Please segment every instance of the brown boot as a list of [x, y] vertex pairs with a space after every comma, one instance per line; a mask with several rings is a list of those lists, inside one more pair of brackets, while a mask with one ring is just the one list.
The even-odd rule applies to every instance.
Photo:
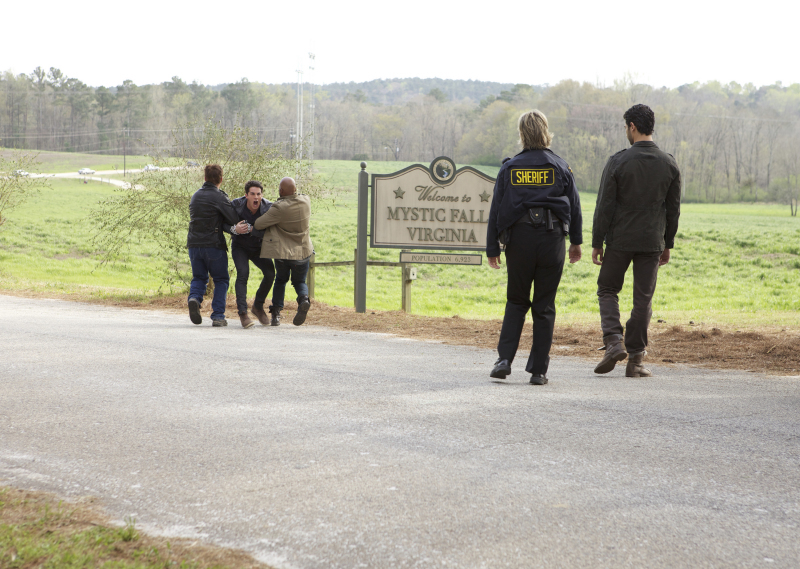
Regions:
[[643, 358], [647, 351], [634, 354], [630, 354], [626, 368], [626, 377], [631, 377], [635, 378], [644, 377], [651, 377], [652, 375], [651, 371], [647, 369], [643, 366]]
[[240, 320], [243, 328], [247, 329], [253, 327], [255, 324], [249, 317], [246, 312], [242, 314], [239, 314]]
[[258, 306], [254, 304], [252, 308], [251, 307], [251, 312], [255, 315], [262, 326], [269, 326], [270, 322], [269, 318], [264, 310], [263, 305]]
[[604, 356], [600, 363], [595, 367], [594, 372], [598, 374], [604, 374], [613, 370], [617, 362], [624, 360], [628, 356], [622, 344], [623, 340], [622, 335], [615, 334], [604, 338], [604, 343], [606, 347]]

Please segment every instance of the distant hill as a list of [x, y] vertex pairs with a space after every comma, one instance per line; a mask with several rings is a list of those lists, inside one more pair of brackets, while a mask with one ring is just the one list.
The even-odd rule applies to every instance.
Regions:
[[[473, 80], [457, 80], [433, 78], [416, 78], [377, 79], [365, 82], [340, 82], [321, 85], [316, 88], [327, 93], [333, 101], [342, 100], [349, 95], [355, 96], [358, 101], [382, 105], [401, 104], [419, 95], [425, 95], [437, 88], [446, 101], [470, 101], [476, 104], [487, 97], [500, 95], [504, 91], [510, 91], [515, 84]], [[206, 85], [209, 90], [221, 92], [228, 84]], [[296, 83], [284, 83], [279, 85], [269, 85], [269, 87], [281, 87], [294, 90]], [[546, 91], [546, 86], [531, 86], [536, 91], [540, 93]]]
[[332, 83], [323, 85], [321, 89], [329, 93], [334, 100], [342, 99], [349, 94], [357, 94], [358, 90], [363, 93], [367, 101], [374, 104], [391, 105], [402, 103], [419, 95], [428, 94], [432, 89], [437, 89], [443, 93], [448, 100], [453, 101], [468, 99], [476, 103], [490, 95], [496, 96], [505, 90], [510, 90], [514, 85], [510, 83], [505, 83], [471, 80], [456, 80], [433, 78], [396, 78], [392, 79], [377, 79], [366, 82]]

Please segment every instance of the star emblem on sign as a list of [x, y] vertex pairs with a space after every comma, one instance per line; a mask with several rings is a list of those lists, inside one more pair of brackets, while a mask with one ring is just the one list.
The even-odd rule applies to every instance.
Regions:
[[484, 192], [478, 195], [481, 199], [481, 202], [488, 202], [491, 195], [489, 194], [484, 190]]
[[394, 190], [395, 196], [396, 194], [396, 199], [403, 199], [403, 198], [405, 191], [398, 187], [398, 189], [396, 190]]

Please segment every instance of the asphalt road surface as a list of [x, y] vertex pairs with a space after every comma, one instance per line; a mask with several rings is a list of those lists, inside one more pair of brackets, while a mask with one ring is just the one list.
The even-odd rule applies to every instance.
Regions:
[[800, 379], [654, 365], [655, 379], [625, 379], [623, 367], [602, 378], [592, 374], [593, 363], [553, 354], [549, 386], [530, 386], [518, 366], [505, 385], [489, 381], [493, 352], [312, 326], [264, 328], [193, 326], [186, 315], [0, 296], [0, 478], [4, 484], [53, 491], [65, 497], [98, 496], [114, 519], [135, 516], [139, 528], [164, 535], [193, 537], [246, 550], [279, 568], [420, 567], [799, 567], [800, 559]]

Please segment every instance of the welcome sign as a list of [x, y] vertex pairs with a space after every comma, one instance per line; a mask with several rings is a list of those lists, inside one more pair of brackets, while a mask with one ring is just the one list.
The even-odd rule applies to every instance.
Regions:
[[486, 250], [486, 231], [493, 194], [494, 180], [470, 166], [457, 169], [453, 161], [445, 156], [434, 159], [429, 168], [418, 164], [391, 174], [372, 174], [371, 247], [382, 248], [430, 249], [447, 250]]

